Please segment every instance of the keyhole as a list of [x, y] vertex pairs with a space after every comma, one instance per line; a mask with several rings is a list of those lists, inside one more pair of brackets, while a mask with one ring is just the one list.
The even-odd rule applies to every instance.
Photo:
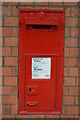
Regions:
[[29, 92], [31, 92], [31, 88], [29, 88]]

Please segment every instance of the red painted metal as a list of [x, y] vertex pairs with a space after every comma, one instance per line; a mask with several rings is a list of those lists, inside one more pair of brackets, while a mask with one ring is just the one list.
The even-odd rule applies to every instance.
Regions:
[[[23, 9], [25, 10], [19, 10], [19, 113], [22, 114], [60, 114], [62, 110], [62, 103], [63, 85], [63, 62], [64, 54], [63, 56], [64, 50], [64, 11], [60, 10], [27, 10]], [[51, 59], [51, 75], [50, 79], [41, 79], [35, 80], [37, 79], [32, 80], [32, 58], [34, 57], [41, 57], [46, 58], [50, 57]], [[31, 87], [31, 93], [29, 90]]]

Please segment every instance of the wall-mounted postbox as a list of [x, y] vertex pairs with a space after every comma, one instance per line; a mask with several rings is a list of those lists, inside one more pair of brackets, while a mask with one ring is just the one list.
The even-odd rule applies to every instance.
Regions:
[[22, 114], [57, 114], [61, 113], [62, 107], [62, 97], [63, 79], [63, 61], [64, 41], [64, 11], [60, 10], [61, 11], [53, 10], [20, 10], [19, 13], [19, 113]]

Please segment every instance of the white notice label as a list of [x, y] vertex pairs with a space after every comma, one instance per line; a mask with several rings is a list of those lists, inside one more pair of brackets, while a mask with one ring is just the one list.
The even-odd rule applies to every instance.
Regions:
[[38, 58], [35, 57], [33, 58], [32, 59], [32, 79], [50, 79], [51, 67], [51, 58], [47, 57], [49, 58], [36, 57]]

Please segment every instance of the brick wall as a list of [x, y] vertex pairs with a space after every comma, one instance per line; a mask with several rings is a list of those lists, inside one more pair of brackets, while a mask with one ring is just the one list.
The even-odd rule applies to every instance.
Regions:
[[[78, 90], [80, 85], [78, 81], [80, 79], [78, 76], [79, 75], [78, 69], [80, 66], [80, 57], [78, 60], [78, 58], [80, 55], [78, 51], [80, 46], [80, 40], [78, 40], [79, 31], [80, 23], [79, 12], [80, 8], [78, 7], [78, 3], [68, 3], [62, 2], [58, 3], [50, 2], [45, 2], [41, 3], [36, 2], [24, 3], [12, 3], [4, 2], [2, 8], [3, 21], [2, 36], [2, 46], [3, 44], [2, 51], [2, 61], [3, 65], [2, 72], [3, 77], [2, 82], [2, 114], [3, 118], [30, 118], [28, 119], [35, 118], [41, 118], [45, 119], [50, 118], [78, 118], [79, 110], [78, 110], [80, 103], [80, 99]], [[65, 22], [64, 47], [64, 77], [63, 94], [62, 113], [61, 115], [23, 115], [23, 116], [18, 114], [18, 33], [19, 35], [18, 28], [18, 10], [22, 8], [39, 9], [64, 9], [65, 13]]]

